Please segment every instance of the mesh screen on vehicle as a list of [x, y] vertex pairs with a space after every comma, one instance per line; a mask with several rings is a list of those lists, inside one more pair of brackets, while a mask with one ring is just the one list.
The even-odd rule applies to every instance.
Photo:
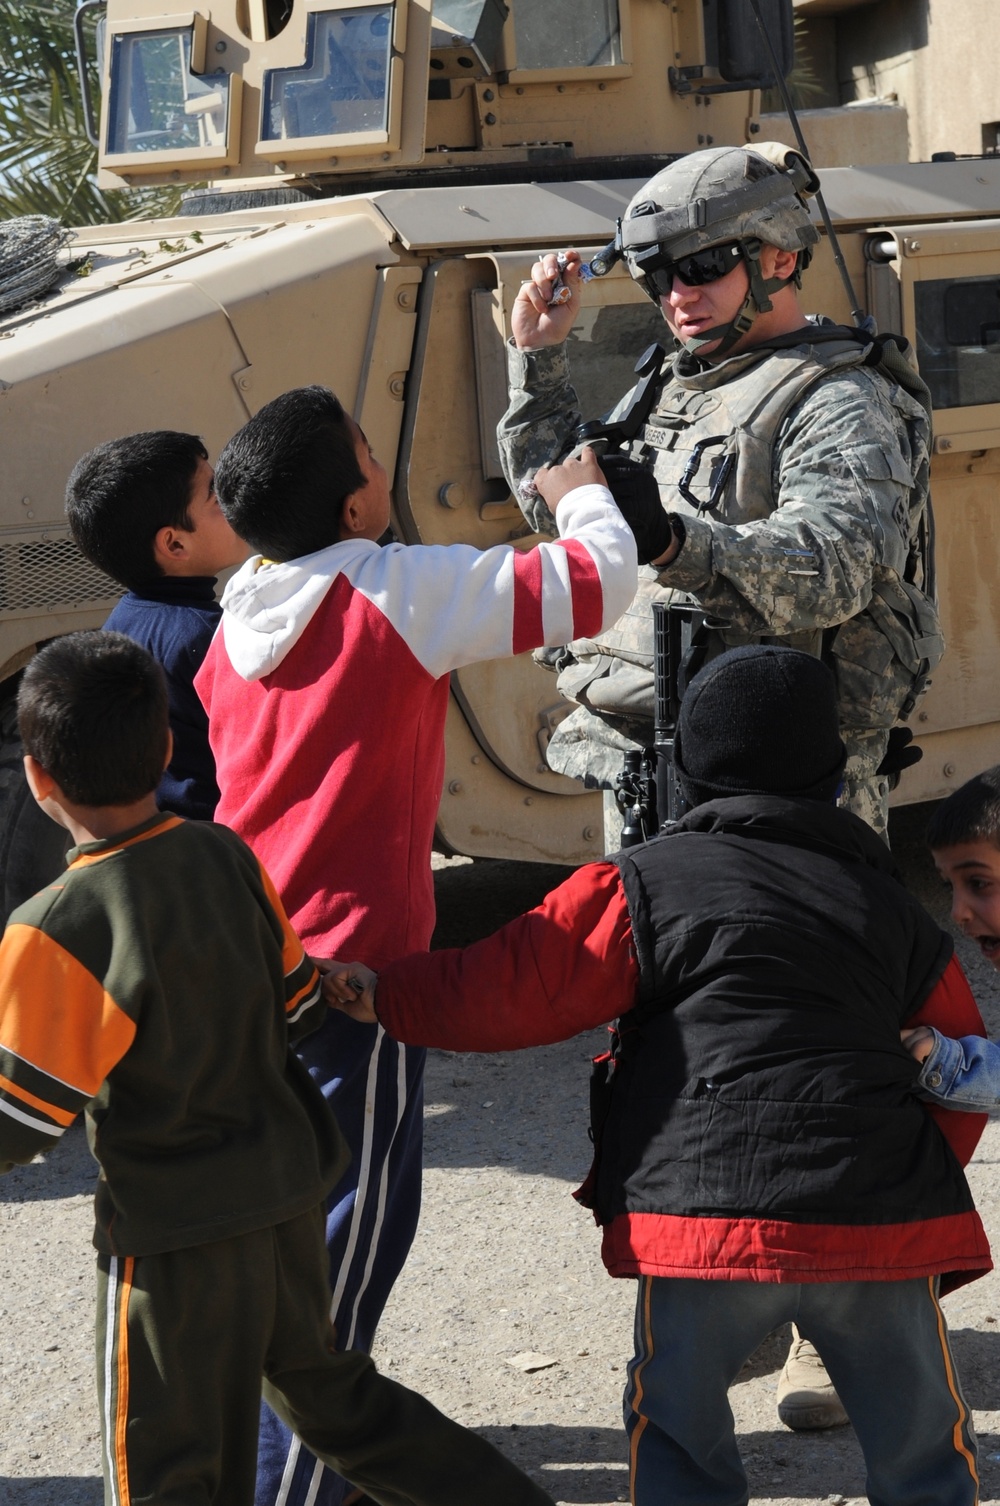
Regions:
[[31, 540], [0, 545], [0, 614], [59, 607], [68, 608], [85, 603], [112, 601], [122, 594], [122, 588], [86, 560], [72, 540], [68, 538], [57, 540]]

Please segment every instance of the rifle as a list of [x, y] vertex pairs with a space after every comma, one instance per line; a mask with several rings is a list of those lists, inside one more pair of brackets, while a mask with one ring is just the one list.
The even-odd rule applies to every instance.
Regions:
[[[576, 427], [566, 448], [559, 454], [557, 463], [579, 453], [584, 446], [593, 447], [598, 455], [622, 450], [634, 440], [648, 421], [661, 387], [661, 371], [666, 356], [665, 347], [654, 342], [644, 350], [633, 368], [638, 379], [632, 390], [627, 406], [618, 418], [611, 420], [589, 420]], [[528, 518], [532, 521], [530, 508], [534, 505], [538, 494], [534, 475], [520, 479], [517, 492]]]
[[665, 347], [654, 342], [644, 350], [634, 367], [638, 380], [632, 391], [627, 408], [617, 419], [609, 421], [591, 420], [578, 425], [573, 433], [573, 451], [587, 444], [598, 449], [598, 453], [620, 450], [633, 441], [648, 420], [660, 389], [660, 375], [666, 355]]
[[644, 842], [682, 815], [686, 806], [676, 778], [673, 755], [675, 735], [681, 700], [680, 675], [682, 665], [684, 628], [695, 616], [692, 608], [659, 601], [652, 604], [654, 632], [654, 717], [652, 746], [628, 751], [624, 754], [624, 766], [615, 783], [615, 799], [623, 818], [621, 845], [624, 849]]
[[[625, 752], [623, 769], [616, 779], [615, 800], [623, 816], [622, 846], [633, 846], [650, 838], [667, 819], [676, 819], [684, 806], [673, 776], [672, 750], [679, 700], [677, 688], [681, 656], [679, 611], [669, 612], [665, 603], [654, 603], [656, 711], [653, 748]], [[570, 454], [588, 444], [600, 453], [621, 450], [633, 441], [648, 420], [660, 390], [660, 377], [666, 354], [664, 346], [654, 342], [644, 350], [633, 368], [638, 378], [626, 408], [616, 420], [590, 420], [575, 427]], [[522, 484], [521, 494], [527, 500], [531, 482]]]

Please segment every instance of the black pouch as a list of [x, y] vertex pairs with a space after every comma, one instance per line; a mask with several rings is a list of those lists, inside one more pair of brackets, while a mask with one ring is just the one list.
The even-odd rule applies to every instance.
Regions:
[[601, 1149], [602, 1133], [610, 1111], [617, 1057], [620, 1042], [617, 1031], [609, 1026], [611, 1037], [609, 1049], [593, 1059], [589, 1084], [590, 1118], [589, 1134], [594, 1147], [594, 1154], [591, 1167], [581, 1187], [573, 1195], [584, 1207], [593, 1208]]

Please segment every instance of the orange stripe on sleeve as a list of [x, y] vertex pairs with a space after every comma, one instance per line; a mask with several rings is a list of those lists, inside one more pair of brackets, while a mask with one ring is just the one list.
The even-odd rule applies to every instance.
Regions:
[[0, 945], [0, 1044], [42, 1072], [91, 1098], [131, 1044], [137, 1027], [97, 980], [72, 954], [35, 927], [23, 924], [9, 925]]
[[315, 990], [318, 977], [318, 970], [314, 967], [306, 984], [295, 993], [285, 1006], [286, 1014], [292, 1014], [304, 998]]
[[58, 1124], [68, 1127], [74, 1120], [76, 1116], [74, 1112], [61, 1109], [29, 1092], [21, 1086], [11, 1081], [0, 1073], [0, 1089], [7, 1091], [20, 1101], [39, 1110]]
[[266, 895], [282, 928], [283, 940], [282, 954], [284, 974], [286, 978], [302, 963], [305, 955], [302, 944], [287, 917], [282, 902], [268, 873], [258, 861], [259, 870]]

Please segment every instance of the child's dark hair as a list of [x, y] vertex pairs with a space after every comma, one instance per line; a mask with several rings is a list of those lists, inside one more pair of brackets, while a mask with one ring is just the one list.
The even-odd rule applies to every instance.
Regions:
[[66, 508], [70, 529], [79, 548], [97, 566], [129, 589], [137, 589], [163, 575], [154, 555], [154, 539], [161, 528], [168, 527], [191, 530], [189, 510], [193, 480], [200, 459], [207, 459], [207, 451], [199, 436], [173, 431], [146, 431], [103, 443], [82, 457], [72, 471], [67, 485]]
[[977, 841], [987, 841], [1000, 849], [1000, 765], [996, 765], [976, 775], [940, 803], [935, 809], [927, 830], [927, 844], [934, 850]]
[[54, 779], [71, 802], [87, 806], [121, 806], [137, 802], [157, 788], [165, 765], [168, 735], [167, 685], [161, 668], [142, 647], [121, 633], [95, 630], [75, 633], [52, 641], [31, 660], [22, 676], [17, 701], [18, 725], [24, 748]]
[[316, 385], [289, 391], [267, 404], [229, 440], [218, 460], [215, 483], [218, 500], [232, 528], [257, 551], [272, 560], [283, 562], [318, 551], [339, 541], [343, 502], [367, 481], [357, 459], [354, 435], [344, 408], [331, 390]]

